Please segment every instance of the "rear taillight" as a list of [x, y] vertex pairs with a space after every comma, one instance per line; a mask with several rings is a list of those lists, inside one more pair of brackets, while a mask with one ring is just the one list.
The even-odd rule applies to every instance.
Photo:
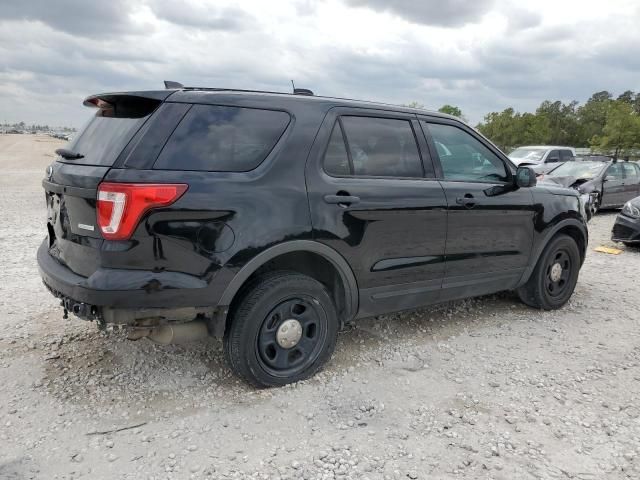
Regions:
[[137, 226], [142, 216], [151, 209], [170, 205], [180, 198], [189, 186], [185, 184], [145, 184], [123, 183], [110, 183], [106, 182], [100, 184], [98, 188], [97, 205], [97, 221], [104, 238], [111, 240], [125, 240], [129, 238]]

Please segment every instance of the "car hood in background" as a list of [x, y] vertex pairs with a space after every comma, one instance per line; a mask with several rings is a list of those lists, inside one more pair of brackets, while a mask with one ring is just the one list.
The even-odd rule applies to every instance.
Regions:
[[543, 179], [539, 180], [539, 183], [544, 184], [551, 184], [558, 185], [564, 187], [572, 187], [576, 188], [579, 186], [581, 187], [588, 183], [593, 181], [593, 178], [584, 178], [573, 176], [550, 176], [546, 175]]
[[531, 160], [529, 159], [516, 158], [508, 157], [516, 166], [523, 165], [539, 165], [540, 163], [541, 162]]

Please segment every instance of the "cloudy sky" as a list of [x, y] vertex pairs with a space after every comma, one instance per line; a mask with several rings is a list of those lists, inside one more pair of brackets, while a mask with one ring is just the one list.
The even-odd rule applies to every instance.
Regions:
[[97, 92], [161, 88], [165, 78], [189, 85], [264, 89], [289, 91], [291, 80], [320, 94], [397, 103], [416, 101], [434, 110], [445, 103], [458, 105], [473, 124], [481, 120], [485, 113], [512, 106], [520, 111], [532, 111], [543, 99], [585, 100], [595, 91], [606, 89], [617, 94], [627, 89], [640, 90], [640, 3], [636, 0], [539, 0], [526, 2], [505, 0], [148, 0], [4, 0], [0, 13], [0, 121], [21, 121], [80, 126], [91, 112], [81, 105], [83, 97]]

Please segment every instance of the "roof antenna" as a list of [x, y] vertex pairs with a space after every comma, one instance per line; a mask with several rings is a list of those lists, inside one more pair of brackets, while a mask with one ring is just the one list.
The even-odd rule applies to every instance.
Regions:
[[173, 81], [166, 80], [164, 81], [165, 89], [180, 89], [185, 87], [181, 84], [181, 83]]
[[293, 89], [293, 93], [294, 95], [298, 95], [313, 96], [313, 92], [309, 89], [301, 88], [296, 88], [293, 80], [291, 78], [291, 81]]

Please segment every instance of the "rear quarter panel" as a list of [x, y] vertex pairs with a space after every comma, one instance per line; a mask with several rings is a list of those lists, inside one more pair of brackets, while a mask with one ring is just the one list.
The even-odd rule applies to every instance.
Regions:
[[[322, 120], [318, 110], [291, 109], [291, 123], [268, 157], [254, 170], [247, 172], [216, 172], [115, 168], [108, 172], [104, 181], [131, 182], [185, 183], [189, 185], [188, 191], [169, 208], [154, 211], [142, 220], [128, 245], [117, 242], [106, 242], [103, 251], [103, 265], [110, 268], [135, 268], [160, 271], [178, 271], [204, 280], [208, 286], [200, 295], [200, 306], [216, 304], [228, 283], [249, 260], [270, 246], [286, 241], [311, 238], [311, 225], [304, 174], [305, 162], [311, 145]], [[114, 249], [109, 252], [109, 243]]]

